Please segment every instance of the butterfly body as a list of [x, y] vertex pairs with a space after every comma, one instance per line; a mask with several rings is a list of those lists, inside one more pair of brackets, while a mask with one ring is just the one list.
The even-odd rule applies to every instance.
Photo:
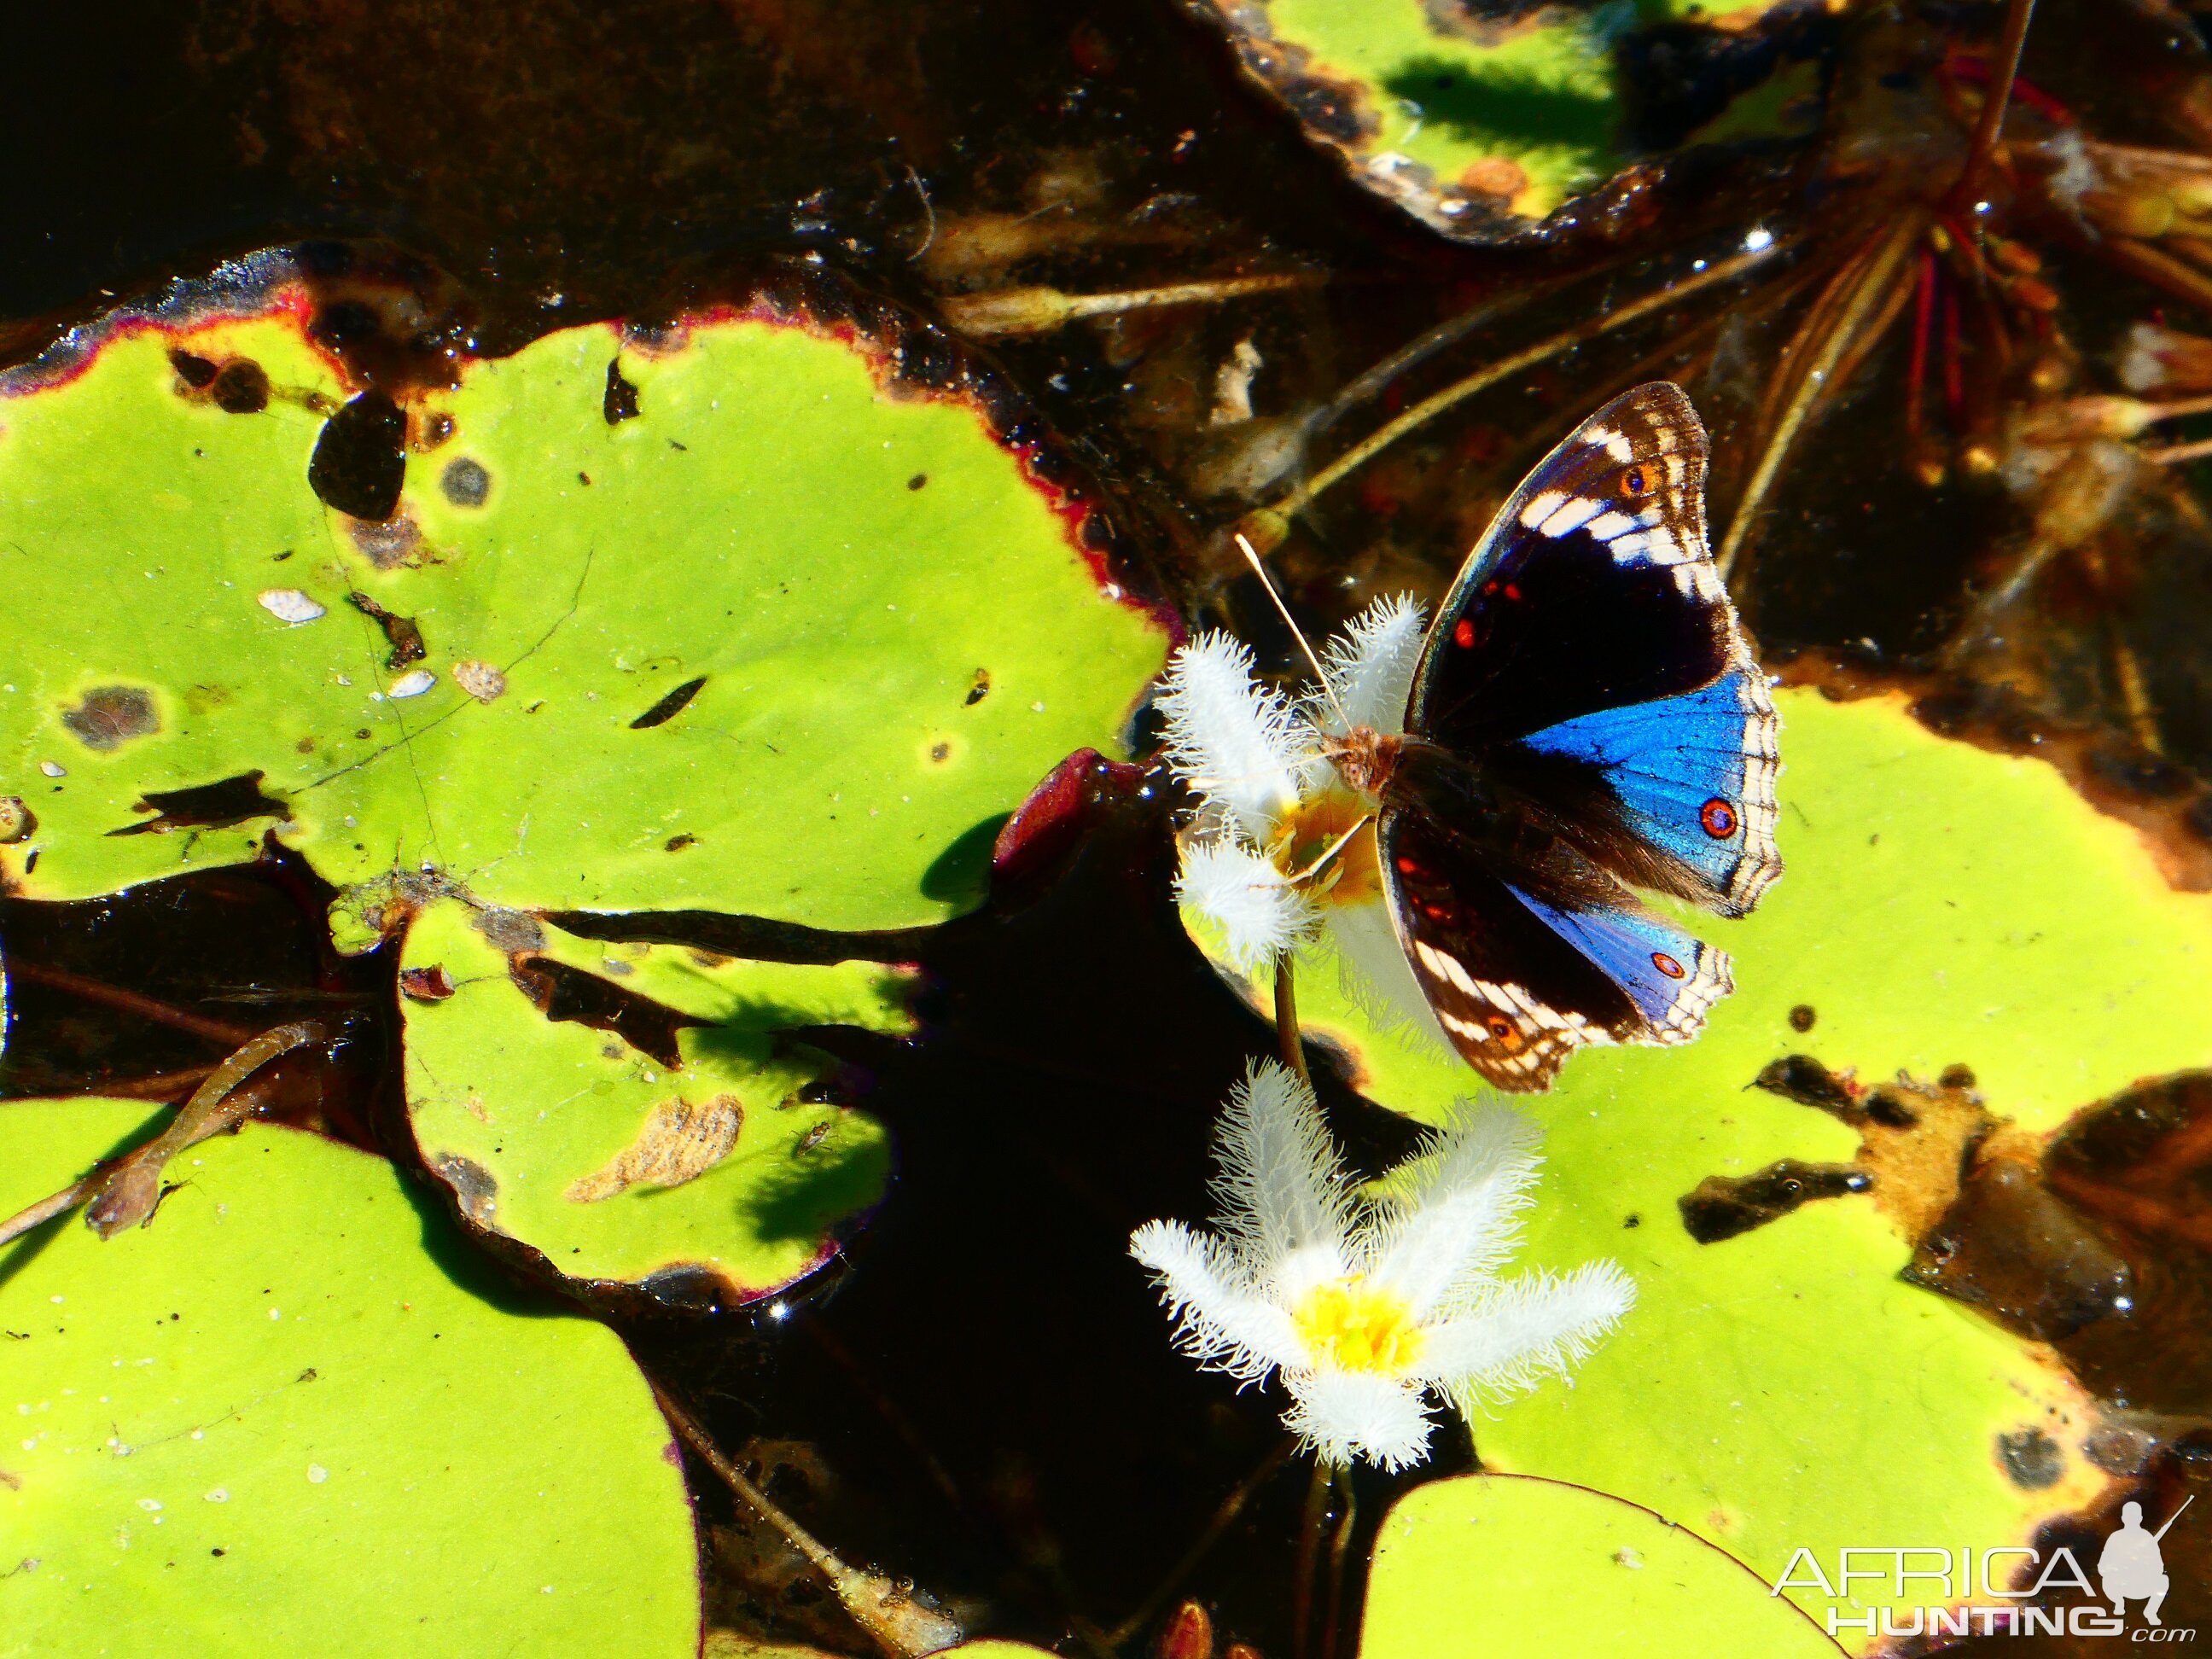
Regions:
[[1726, 955], [1642, 905], [1632, 888], [1685, 899], [1728, 916], [1747, 912], [1781, 872], [1774, 841], [1777, 720], [1767, 690], [1709, 556], [1704, 516], [1705, 434], [1685, 395], [1657, 382], [1623, 394], [1561, 442], [1510, 497], [1463, 568], [1428, 632], [1400, 734], [1355, 729], [1329, 752], [1346, 785], [1375, 803], [1377, 863], [1395, 931], [1440, 1027], [1468, 1063], [1501, 1088], [1543, 1089], [1572, 1051], [1589, 1043], [1685, 1042], [1733, 985]]

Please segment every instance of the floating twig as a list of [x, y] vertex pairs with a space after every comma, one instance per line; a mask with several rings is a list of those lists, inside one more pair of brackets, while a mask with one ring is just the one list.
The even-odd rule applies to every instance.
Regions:
[[0, 1246], [87, 1200], [86, 1222], [105, 1240], [132, 1224], [150, 1225], [161, 1196], [161, 1177], [169, 1161], [191, 1146], [235, 1127], [254, 1108], [253, 1097], [239, 1091], [240, 1085], [265, 1064], [292, 1048], [325, 1038], [325, 1028], [311, 1020], [271, 1029], [244, 1044], [211, 1071], [160, 1135], [118, 1158], [103, 1163], [76, 1182], [0, 1224]]
[[1073, 295], [1049, 287], [1020, 287], [944, 298], [940, 306], [945, 319], [958, 331], [970, 336], [995, 337], [1047, 332], [1081, 319], [1172, 307], [1209, 303], [1249, 295], [1320, 285], [1326, 278], [1314, 273], [1277, 273], [1090, 295]]

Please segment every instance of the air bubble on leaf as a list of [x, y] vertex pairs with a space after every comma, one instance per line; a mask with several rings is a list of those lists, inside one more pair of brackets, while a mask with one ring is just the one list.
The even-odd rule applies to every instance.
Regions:
[[387, 695], [393, 699], [407, 699], [421, 696], [436, 684], [437, 675], [427, 670], [416, 669], [392, 683]]

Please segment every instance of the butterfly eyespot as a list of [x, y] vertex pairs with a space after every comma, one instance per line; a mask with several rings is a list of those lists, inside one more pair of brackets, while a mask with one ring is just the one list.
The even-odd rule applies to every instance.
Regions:
[[1640, 466], [1632, 466], [1620, 477], [1620, 490], [1624, 496], [1640, 495], [1647, 492], [1648, 480], [1644, 470]]
[[1736, 812], [1729, 802], [1721, 797], [1707, 800], [1700, 810], [1699, 819], [1702, 827], [1708, 835], [1717, 839], [1727, 839], [1735, 832], [1738, 822]]
[[1661, 973], [1672, 979], [1680, 979], [1686, 976], [1686, 971], [1682, 965], [1676, 958], [1664, 952], [1654, 952], [1651, 958], [1653, 964]]
[[1474, 642], [1475, 632], [1472, 620], [1462, 617], [1455, 625], [1452, 636], [1455, 644], [1462, 649], [1471, 648]]
[[1509, 1019], [1500, 1015], [1492, 1015], [1484, 1022], [1492, 1038], [1505, 1047], [1509, 1051], [1515, 1051], [1523, 1046], [1523, 1041], [1519, 1031]]

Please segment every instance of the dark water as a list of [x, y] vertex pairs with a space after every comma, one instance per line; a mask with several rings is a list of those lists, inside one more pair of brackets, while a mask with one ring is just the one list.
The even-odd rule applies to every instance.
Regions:
[[[1987, 53], [1998, 9], [1963, 3], [1870, 9], [1823, 47], [1835, 91], [1821, 142], [1686, 172], [1628, 221], [1549, 246], [1455, 249], [1368, 198], [1243, 82], [1222, 46], [1168, 6], [648, 0], [467, 8], [435, 0], [204, 0], [22, 10], [0, 70], [8, 258], [0, 261], [0, 337], [19, 357], [112, 301], [262, 246], [313, 238], [402, 260], [458, 341], [493, 353], [586, 318], [665, 316], [799, 252], [925, 313], [945, 295], [1028, 282], [1088, 291], [1271, 270], [1327, 278], [1295, 292], [1002, 342], [994, 355], [1109, 491], [1150, 583], [1191, 616], [1224, 617], [1286, 661], [1286, 641], [1216, 533], [1252, 502], [1214, 491], [1231, 456], [1208, 420], [1217, 365], [1249, 338], [1262, 417], [1307, 409], [1421, 332], [1479, 304], [1533, 295], [1346, 416], [1316, 459], [1455, 376], [1735, 250], [1755, 224], [1798, 240], [1759, 278], [1498, 384], [1322, 500], [1281, 554], [1299, 603], [1328, 621], [1384, 586], [1436, 590], [1504, 489], [1570, 421], [1636, 379], [1684, 374], [1715, 431], [1715, 522], [1746, 487], [1760, 405], [1808, 300], [1960, 154], [1963, 131], [1937, 95], [1946, 51]], [[1082, 848], [928, 945], [927, 1041], [913, 1047], [826, 1036], [899, 1146], [894, 1192], [842, 1262], [786, 1297], [790, 1318], [610, 1310], [645, 1362], [821, 1534], [1033, 1641], [1115, 1623], [1144, 1601], [1225, 1494], [1267, 1463], [1284, 1437], [1266, 1397], [1232, 1394], [1166, 1350], [1157, 1302], [1123, 1255], [1129, 1228], [1151, 1216], [1199, 1214], [1212, 1111], [1265, 1035], [1191, 951], [1169, 904], [1165, 812], [1126, 782], [1102, 786]], [[1948, 678], [1935, 661], [2023, 532], [2023, 504], [1961, 460], [1980, 414], [1958, 410], [1940, 483], [1911, 476], [1902, 331], [1813, 424], [1773, 496], [1738, 592], [1771, 658], [1844, 653], [1860, 677], [1907, 676], [1976, 730], [2079, 729], [2108, 792], [2170, 802], [2176, 838], [2212, 831], [2194, 774], [2212, 763], [2212, 544], [2179, 481], [2099, 533], [2100, 565], [2055, 578], [2014, 657]], [[270, 1109], [363, 1144], [398, 1144], [392, 962], [330, 954], [313, 875], [278, 859], [80, 907], [0, 903], [15, 987], [2, 1087], [14, 1095], [122, 1085], [170, 1099], [235, 1035], [309, 1012], [339, 1024], [341, 1042], [275, 1073]], [[2051, 0], [2030, 39], [2026, 74], [2112, 139], [2191, 148], [2186, 85], [2203, 60], [2185, 8]], [[2212, 1451], [2206, 1258], [2120, 1236], [2148, 1293], [2143, 1318], [2069, 1350], [2098, 1390], [2180, 1425], [2145, 1478], [2172, 1490]], [[2035, 204], [1996, 193], [2005, 230], [2040, 252], [2083, 385], [2137, 320], [2208, 326]], [[1299, 1462], [1281, 1465], [1188, 1583], [1227, 1634], [1289, 1655], [1288, 1565], [1305, 1487]], [[855, 1633], [702, 1479], [712, 1609], [718, 1620], [858, 1651]], [[1978, 1240], [2012, 1246], [1959, 1279], [2027, 1320], [2049, 1253], [2071, 1220], [2003, 1215]], [[1337, 1086], [1324, 1086], [1335, 1126], [1369, 1165], [1403, 1150], [1407, 1131]], [[2122, 1176], [2152, 1142], [2112, 1129], [2069, 1144], [2077, 1172]], [[1355, 1563], [1394, 1484], [1365, 1471], [1355, 1480]], [[2027, 353], [1990, 381], [2002, 404], [2035, 368]]]

